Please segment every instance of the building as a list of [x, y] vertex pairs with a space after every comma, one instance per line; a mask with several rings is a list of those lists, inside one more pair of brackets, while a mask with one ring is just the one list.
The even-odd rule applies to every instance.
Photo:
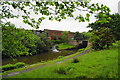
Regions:
[[[55, 35], [56, 39], [59, 39], [60, 36], [61, 38], [63, 31], [54, 30], [44, 29], [46, 30], [43, 30], [47, 32], [47, 36], [50, 37], [48, 38], [52, 40], [53, 39], [53, 35], [54, 37]], [[68, 37], [71, 39], [75, 38], [74, 37], [74, 33], [69, 31], [68, 33]]]
[[44, 31], [40, 30], [31, 30], [35, 33], [34, 34], [38, 36], [40, 34], [44, 33]]
[[[44, 33], [45, 32], [46, 32], [49, 39], [52, 40], [53, 40], [53, 36], [56, 36], [56, 39], [59, 39], [62, 35], [63, 31], [55, 30], [44, 29], [44, 31], [40, 30], [31, 30], [35, 33], [33, 34], [39, 35]], [[68, 38], [73, 39], [74, 39], [74, 33], [69, 31], [68, 34]], [[70, 40], [69, 44], [74, 45], [78, 45], [78, 42], [75, 40]]]

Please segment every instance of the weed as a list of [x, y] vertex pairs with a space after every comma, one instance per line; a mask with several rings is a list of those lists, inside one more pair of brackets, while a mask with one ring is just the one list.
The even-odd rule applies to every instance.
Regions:
[[79, 61], [79, 59], [75, 58], [74, 58], [72, 62], [73, 63], [78, 63]]

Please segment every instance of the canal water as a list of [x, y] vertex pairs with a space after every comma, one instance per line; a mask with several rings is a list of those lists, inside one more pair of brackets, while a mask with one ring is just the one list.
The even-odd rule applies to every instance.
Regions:
[[9, 58], [2, 59], [2, 65], [11, 64], [13, 64], [19, 62], [23, 62], [27, 64], [32, 64], [37, 63], [43, 61], [51, 60], [56, 59], [60, 56], [66, 56], [72, 54], [76, 52], [76, 50], [62, 50], [64, 51], [54, 52], [52, 51], [41, 53], [34, 55], [28, 56], [24, 56], [16, 58], [13, 59]]

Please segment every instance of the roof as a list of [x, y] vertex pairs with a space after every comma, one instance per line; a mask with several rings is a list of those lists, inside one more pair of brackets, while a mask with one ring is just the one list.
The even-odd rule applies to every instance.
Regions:
[[[46, 31], [58, 32], [62, 32], [64, 31], [55, 30], [43, 29]], [[74, 33], [69, 31], [68, 31], [70, 33]]]

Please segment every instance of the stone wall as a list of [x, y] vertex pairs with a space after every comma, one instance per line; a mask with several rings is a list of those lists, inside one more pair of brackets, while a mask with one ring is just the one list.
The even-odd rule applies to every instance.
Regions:
[[69, 43], [69, 44], [73, 45], [77, 45], [81, 42], [77, 42], [76, 40], [71, 40]]

